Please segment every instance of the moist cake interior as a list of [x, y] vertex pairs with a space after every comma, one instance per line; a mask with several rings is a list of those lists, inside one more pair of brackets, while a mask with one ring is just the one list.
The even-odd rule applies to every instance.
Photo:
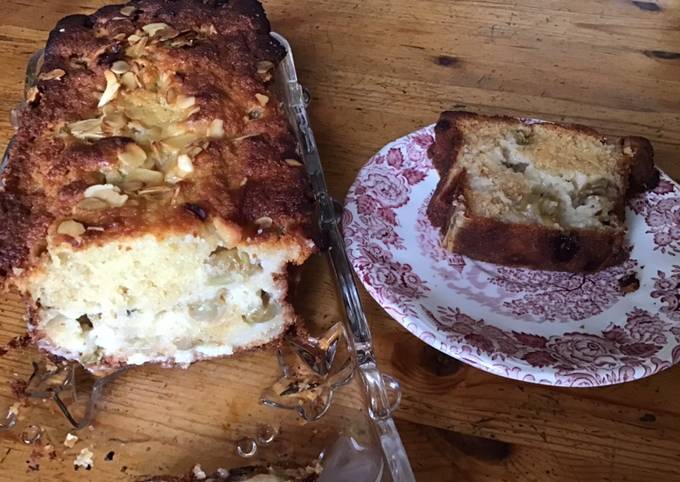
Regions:
[[541, 224], [553, 227], [572, 228], [598, 228], [615, 225], [619, 222], [614, 214], [615, 202], [621, 195], [617, 186], [621, 185], [620, 175], [617, 171], [615, 147], [604, 143], [592, 135], [563, 130], [559, 126], [535, 124], [531, 125], [513, 124], [502, 122], [481, 124], [473, 121], [461, 121], [464, 141], [453, 169], [464, 170], [471, 191], [469, 208], [474, 215], [497, 219], [509, 223]]

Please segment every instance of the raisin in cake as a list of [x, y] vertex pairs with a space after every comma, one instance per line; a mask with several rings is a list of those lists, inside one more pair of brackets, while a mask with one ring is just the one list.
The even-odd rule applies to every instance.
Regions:
[[624, 213], [626, 197], [650, 187], [659, 179], [654, 164], [651, 144], [644, 138], [630, 136], [612, 144], [596, 131], [583, 126], [528, 122], [516, 118], [483, 116], [465, 112], [443, 112], [435, 128], [435, 141], [429, 153], [440, 175], [440, 180], [427, 211], [431, 222], [443, 232], [443, 246], [450, 250], [486, 262], [537, 269], [582, 272], [594, 271], [622, 262], [628, 254], [625, 245], [626, 231]]
[[89, 16], [77, 15], [62, 19], [49, 36], [37, 86], [29, 91], [26, 105], [19, 111], [19, 123], [0, 193], [0, 282], [23, 293], [30, 304], [30, 332], [41, 349], [78, 361], [93, 371], [150, 362], [187, 364], [199, 359], [227, 355], [276, 340], [297, 318], [288, 300], [289, 266], [302, 264], [314, 249], [309, 235], [313, 210], [307, 177], [296, 153], [296, 141], [272, 86], [275, 67], [286, 53], [272, 37], [264, 11], [257, 0], [138, 0], [126, 5], [110, 5]]

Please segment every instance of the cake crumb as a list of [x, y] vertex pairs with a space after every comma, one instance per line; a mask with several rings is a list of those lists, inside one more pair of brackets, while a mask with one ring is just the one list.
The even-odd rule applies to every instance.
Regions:
[[217, 471], [217, 473], [218, 477], [226, 479], [228, 476], [229, 478], [229, 471], [226, 469], [222, 468], [218, 468]]
[[73, 448], [79, 439], [76, 435], [69, 433], [68, 433], [63, 443], [63, 445], [67, 447], [68, 448]]
[[193, 467], [192, 471], [194, 476], [197, 480], [205, 480], [207, 477], [206, 473], [202, 470], [201, 464], [197, 464]]
[[619, 286], [619, 290], [625, 295], [637, 291], [640, 287], [640, 282], [635, 273], [630, 273], [618, 279]]
[[7, 417], [8, 419], [12, 416], [17, 417], [19, 413], [20, 402], [16, 402], [12, 404], [8, 410]]
[[74, 467], [77, 471], [81, 467], [89, 470], [93, 467], [94, 463], [93, 459], [94, 453], [88, 448], [83, 448], [74, 460]]

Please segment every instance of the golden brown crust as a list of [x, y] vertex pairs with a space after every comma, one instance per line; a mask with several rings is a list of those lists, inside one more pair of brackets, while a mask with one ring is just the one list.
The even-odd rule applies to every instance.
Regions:
[[625, 248], [625, 230], [603, 231], [582, 229], [569, 231], [554, 229], [539, 225], [524, 225], [503, 223], [496, 220], [477, 217], [465, 218], [463, 225], [456, 229], [448, 249], [476, 259], [497, 264], [546, 270], [577, 272], [591, 272], [623, 262], [627, 255]]
[[[216, 217], [239, 230], [241, 239], [253, 242], [284, 240], [308, 247], [312, 201], [304, 168], [285, 161], [296, 156], [296, 143], [286, 117], [271, 88], [271, 77], [258, 74], [259, 63], [277, 64], [286, 53], [269, 35], [270, 28], [261, 5], [256, 0], [208, 1], [172, 0], [140, 0], [130, 3], [136, 8], [132, 14], [121, 14], [122, 5], [106, 6], [90, 16], [78, 15], [63, 18], [49, 35], [36, 100], [21, 108], [15, 142], [9, 153], [9, 165], [3, 176], [6, 188], [0, 194], [0, 281], [12, 275], [14, 270], [30, 268], [44, 249], [46, 238], [58, 220], [74, 218], [86, 226], [96, 226], [71, 243], [78, 247], [144, 232], [159, 234], [197, 231]], [[98, 102], [106, 86], [105, 71], [125, 55], [126, 39], [145, 25], [162, 22], [181, 35], [192, 34], [191, 42], [175, 48], [161, 42], [151, 50], [155, 67], [161, 72], [169, 72], [182, 94], [194, 97], [198, 111], [189, 118], [192, 122], [224, 120], [224, 137], [211, 140], [193, 160], [194, 175], [175, 184], [168, 194], [140, 196], [120, 207], [76, 213], [76, 207], [87, 187], [100, 182], [101, 172], [116, 163], [116, 154], [132, 141], [125, 137], [110, 137], [85, 143], [59, 134], [66, 124], [99, 116]], [[254, 119], [249, 115], [257, 101], [256, 93], [270, 98]], [[263, 218], [272, 219], [264, 228], [255, 222]], [[48, 73], [63, 73], [51, 79]]]
[[[473, 258], [502, 265], [521, 266], [537, 269], [577, 272], [595, 271], [622, 262], [627, 256], [625, 245], [625, 230], [617, 228], [603, 229], [559, 229], [536, 224], [511, 224], [492, 219], [472, 215], [467, 207], [470, 195], [468, 191], [464, 169], [458, 169], [455, 163], [464, 138], [456, 124], [457, 120], [473, 118], [516, 124], [519, 120], [509, 117], [487, 117], [467, 112], [443, 112], [435, 127], [435, 141], [428, 152], [441, 178], [426, 211], [433, 225], [441, 230], [445, 237], [444, 244], [448, 249]], [[629, 195], [653, 187], [658, 175], [653, 163], [653, 151], [648, 139], [628, 137], [620, 140], [626, 160], [619, 167], [627, 184], [625, 191]], [[591, 128], [575, 125], [554, 125], [554, 129], [567, 129], [591, 135], [604, 141], [603, 136]], [[625, 201], [623, 197], [615, 204], [614, 213], [623, 222]]]

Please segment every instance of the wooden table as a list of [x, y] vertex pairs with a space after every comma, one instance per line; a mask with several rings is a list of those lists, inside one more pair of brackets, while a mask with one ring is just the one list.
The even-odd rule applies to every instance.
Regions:
[[[658, 165], [676, 179], [680, 178], [680, 1], [578, 0], [450, 1], [440, 0], [366, 2], [338, 0], [270, 0], [265, 3], [274, 28], [291, 40], [301, 77], [312, 93], [311, 115], [333, 194], [342, 198], [365, 160], [386, 142], [434, 121], [441, 110], [454, 108], [584, 123], [613, 135], [634, 134], [650, 137], [656, 149]], [[401, 379], [404, 394], [397, 421], [418, 481], [469, 481], [680, 480], [680, 367], [634, 383], [597, 389], [560, 389], [522, 383], [492, 376], [439, 355], [392, 321], [368, 296], [364, 297], [383, 369]], [[186, 451], [203, 453], [220, 446], [215, 431], [169, 399], [160, 388], [183, 379], [178, 370], [142, 369], [113, 392], [104, 408], [106, 423], [95, 426], [95, 433], [105, 432], [107, 424], [130, 429], [127, 447], [149, 446], [127, 461], [114, 461], [115, 469], [82, 473], [52, 470], [48, 461], [40, 472], [28, 471], [25, 461], [30, 450], [10, 437], [0, 438], [0, 480], [127, 480], [123, 467], [143, 459], [145, 451], [159, 463], [145, 468], [188, 470], [193, 460]], [[0, 48], [3, 70], [0, 83], [0, 143], [11, 136], [7, 113], [20, 97], [24, 64], [59, 17], [76, 12], [90, 12], [105, 2], [90, 0], [5, 0], [0, 7]], [[308, 316], [334, 316], [330, 278], [307, 284], [304, 313]], [[13, 295], [0, 306], [0, 343], [21, 332], [21, 306]], [[184, 436], [158, 440], [133, 433], [145, 424], [162, 433], [172, 424], [156, 413], [167, 408]], [[244, 360], [209, 362], [190, 369], [205, 380], [219, 363], [249, 363]], [[199, 382], [185, 386], [195, 402], [202, 396]], [[230, 383], [218, 377], [213, 383]]]

